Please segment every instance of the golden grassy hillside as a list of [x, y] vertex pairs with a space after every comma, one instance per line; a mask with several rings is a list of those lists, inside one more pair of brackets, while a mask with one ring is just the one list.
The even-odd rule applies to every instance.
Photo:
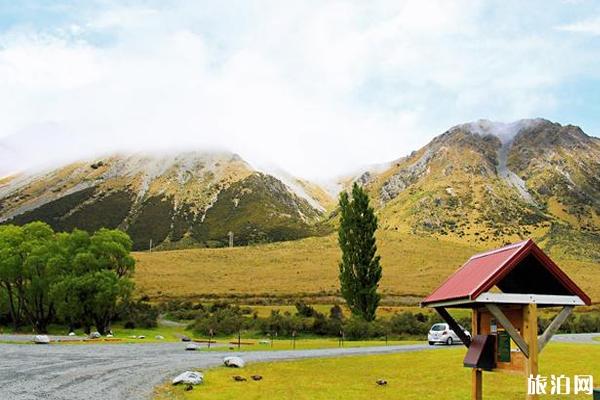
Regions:
[[[323, 302], [331, 301], [331, 297], [337, 295], [339, 252], [334, 235], [327, 237], [228, 249], [193, 249], [134, 254], [137, 262], [135, 279], [139, 292], [150, 296], [154, 302], [175, 298], [197, 299], [208, 298], [254, 299], [261, 298], [283, 299], [304, 296]], [[382, 257], [383, 275], [381, 287], [385, 303], [414, 303], [434, 289], [473, 254], [487, 248], [435, 238], [385, 231], [378, 235], [379, 250]], [[558, 263], [595, 299], [599, 299], [598, 266], [590, 262], [557, 259]]]

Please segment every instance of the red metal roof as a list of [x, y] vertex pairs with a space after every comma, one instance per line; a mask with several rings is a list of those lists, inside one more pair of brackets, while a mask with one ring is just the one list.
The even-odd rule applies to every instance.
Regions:
[[482, 293], [488, 291], [501, 281], [513, 268], [529, 254], [533, 254], [539, 261], [560, 283], [568, 292], [580, 297], [585, 304], [591, 304], [591, 300], [538, 246], [530, 239], [494, 250], [472, 256], [463, 266], [452, 275], [437, 289], [422, 302], [423, 305], [461, 299], [474, 300]]

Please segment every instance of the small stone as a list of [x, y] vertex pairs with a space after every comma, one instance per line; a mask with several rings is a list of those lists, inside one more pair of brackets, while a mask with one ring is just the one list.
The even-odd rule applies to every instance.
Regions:
[[144, 335], [141, 335], [137, 336], [137, 339], [145, 339], [145, 336]]
[[260, 339], [259, 344], [263, 344], [265, 345], [270, 344], [270, 341], [268, 340], [261, 340]]
[[111, 334], [107, 334], [106, 337], [109, 338], [113, 338], [113, 335]]
[[377, 385], [382, 386], [383, 386], [387, 385], [388, 381], [384, 379], [380, 379], [376, 381]]
[[160, 340], [164, 340], [164, 336], [160, 335], [157, 335], [156, 334], [155, 339]]
[[238, 368], [242, 368], [246, 365], [245, 364], [244, 360], [239, 357], [235, 356], [230, 356], [232, 357], [225, 357], [223, 361], [225, 366], [229, 367]]
[[193, 371], [186, 371], [173, 379], [172, 384], [175, 385], [182, 383], [184, 384], [195, 385], [203, 383], [204, 377], [202, 373]]
[[185, 391], [189, 391], [193, 390], [193, 385], [189, 384], [185, 387]]
[[34, 343], [39, 344], [49, 344], [50, 342], [50, 340], [48, 336], [46, 335], [36, 335], [34, 338]]
[[232, 377], [234, 381], [239, 382], [243, 382], [248, 380], [244, 377], [239, 375], [236, 375]]
[[73, 331], [69, 332], [68, 336], [72, 336], [70, 337], [75, 336], [76, 336], [75, 332], [71, 332]]
[[260, 375], [253, 375], [252, 374], [251, 379], [255, 381], [259, 381], [263, 379], [264, 378]]
[[191, 340], [190, 338], [186, 336], [182, 336], [181, 339], [181, 341], [186, 342], [190, 342]]
[[101, 334], [100, 333], [96, 331], [97, 332], [92, 332], [89, 336], [89, 338], [93, 339], [97, 339], [101, 337]]
[[198, 344], [194, 343], [190, 343], [186, 346], [186, 350], [189, 351], [194, 351], [198, 349], [199, 349], [200, 346]]

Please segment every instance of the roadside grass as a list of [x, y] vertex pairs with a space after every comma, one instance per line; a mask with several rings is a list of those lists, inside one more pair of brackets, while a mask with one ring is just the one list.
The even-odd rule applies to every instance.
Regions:
[[419, 344], [423, 344], [425, 341], [411, 340], [388, 340], [387, 345], [385, 340], [365, 340], [353, 341], [345, 340], [342, 345], [339, 339], [335, 338], [323, 338], [297, 339], [295, 342], [291, 339], [276, 339], [268, 343], [260, 343], [260, 339], [241, 339], [241, 345], [238, 351], [237, 342], [237, 338], [215, 340], [219, 346], [211, 347], [210, 351], [224, 351], [223, 344], [234, 353], [250, 351], [261, 351], [296, 350], [319, 349], [345, 347], [343, 348], [362, 347], [385, 346]]
[[[52, 342], [52, 344], [66, 344], [73, 345], [78, 344], [107, 343], [115, 344], [122, 343], [150, 343], [173, 342], [181, 341], [180, 336], [183, 335], [190, 337], [194, 335], [184, 327], [172, 326], [161, 326], [146, 329], [142, 328], [128, 329], [119, 324], [112, 325], [113, 338], [108, 338], [104, 337], [97, 339], [87, 339], [87, 335], [80, 329], [75, 330], [76, 336], [72, 340], [57, 342]], [[64, 327], [56, 325], [50, 325], [48, 334], [53, 335], [66, 335], [70, 332]], [[8, 334], [20, 334], [35, 335], [34, 333], [21, 331], [15, 332], [9, 328], [1, 328], [0, 332]], [[19, 343], [23, 344], [24, 342], [13, 341], [5, 340], [7, 341], [0, 340], [0, 343]], [[164, 337], [164, 339], [155, 339], [159, 335]], [[139, 340], [140, 335], [145, 337]]]
[[[239, 304], [293, 304], [293, 299], [302, 298], [308, 303], [331, 304], [339, 299], [338, 264], [340, 256], [335, 235], [324, 237], [314, 237], [301, 240], [243, 247], [211, 249], [194, 249], [133, 253], [137, 263], [135, 279], [138, 294], [148, 295], [154, 303], [174, 299], [197, 301], [227, 300]], [[471, 244], [400, 232], [382, 231], [378, 233], [378, 247], [382, 257], [383, 275], [380, 288], [383, 299], [382, 305], [414, 305], [438, 286], [473, 254], [488, 249], [494, 245]], [[597, 266], [594, 262], [572, 260], [559, 253], [555, 258], [561, 268], [593, 298], [600, 298], [600, 287], [598, 283]]]
[[[205, 399], [219, 400], [250, 399], [285, 399], [306, 400], [357, 399], [424, 400], [451, 399], [462, 400], [470, 398], [471, 370], [462, 366], [465, 349], [459, 346], [445, 350], [412, 352], [387, 355], [352, 356], [279, 362], [248, 364], [245, 369], [235, 370], [220, 367], [204, 371], [205, 383], [188, 392], [181, 386], [174, 387], [167, 383], [155, 389], [155, 400], [178, 399], [194, 400]], [[551, 343], [540, 355], [540, 374], [548, 377], [548, 391], [550, 387], [550, 374], [564, 374], [573, 380], [573, 375], [593, 375], [597, 382], [600, 377], [600, 346], [591, 345]], [[524, 399], [526, 390], [526, 378], [518, 374], [494, 372], [484, 374], [484, 398], [492, 400]], [[574, 395], [565, 396], [546, 396], [550, 398], [590, 399], [589, 395]], [[249, 379], [245, 382], [233, 382], [232, 375], [241, 375]], [[389, 381], [387, 386], [379, 386], [374, 382], [380, 378]], [[251, 381], [250, 376], [255, 374], [263, 376], [262, 381]]]

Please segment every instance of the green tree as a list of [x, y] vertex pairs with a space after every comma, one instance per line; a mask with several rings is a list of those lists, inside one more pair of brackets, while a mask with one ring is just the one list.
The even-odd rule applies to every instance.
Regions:
[[115, 315], [118, 303], [129, 299], [133, 290], [133, 283], [130, 278], [133, 272], [135, 263], [130, 254], [132, 243], [129, 237], [125, 233], [115, 230], [101, 229], [90, 237], [86, 232], [76, 230], [69, 234], [61, 234], [58, 240], [64, 258], [69, 260], [69, 268], [63, 271], [62, 279], [52, 287], [52, 296], [56, 301], [58, 314], [72, 327], [76, 324], [82, 324], [85, 331], [90, 333], [92, 322], [101, 334], [105, 334], [110, 329], [110, 325]]
[[22, 325], [24, 320], [22, 298], [19, 294], [18, 287], [23, 278], [23, 272], [22, 267], [24, 255], [19, 251], [24, 240], [24, 233], [22, 227], [18, 227], [13, 225], [0, 226], [0, 288], [2, 288], [5, 294], [10, 317], [16, 330]]
[[20, 270], [15, 283], [25, 316], [33, 328], [38, 332], [45, 333], [54, 313], [52, 299], [48, 296], [49, 288], [55, 278], [52, 265], [61, 262], [55, 258], [56, 250], [54, 243], [54, 232], [50, 226], [41, 222], [32, 222], [22, 227], [23, 234], [21, 242], [17, 245], [16, 250], [19, 255], [20, 263]]
[[339, 201], [340, 213], [340, 223], [338, 233], [338, 242], [343, 255], [339, 267], [340, 271], [339, 276], [341, 288], [341, 293], [352, 313], [368, 321], [374, 320], [380, 299], [377, 289], [382, 275], [382, 269], [380, 263], [380, 258], [377, 254], [375, 234], [377, 227], [377, 219], [369, 202], [368, 194], [355, 182], [352, 189], [352, 200], [347, 193], [342, 191]]

